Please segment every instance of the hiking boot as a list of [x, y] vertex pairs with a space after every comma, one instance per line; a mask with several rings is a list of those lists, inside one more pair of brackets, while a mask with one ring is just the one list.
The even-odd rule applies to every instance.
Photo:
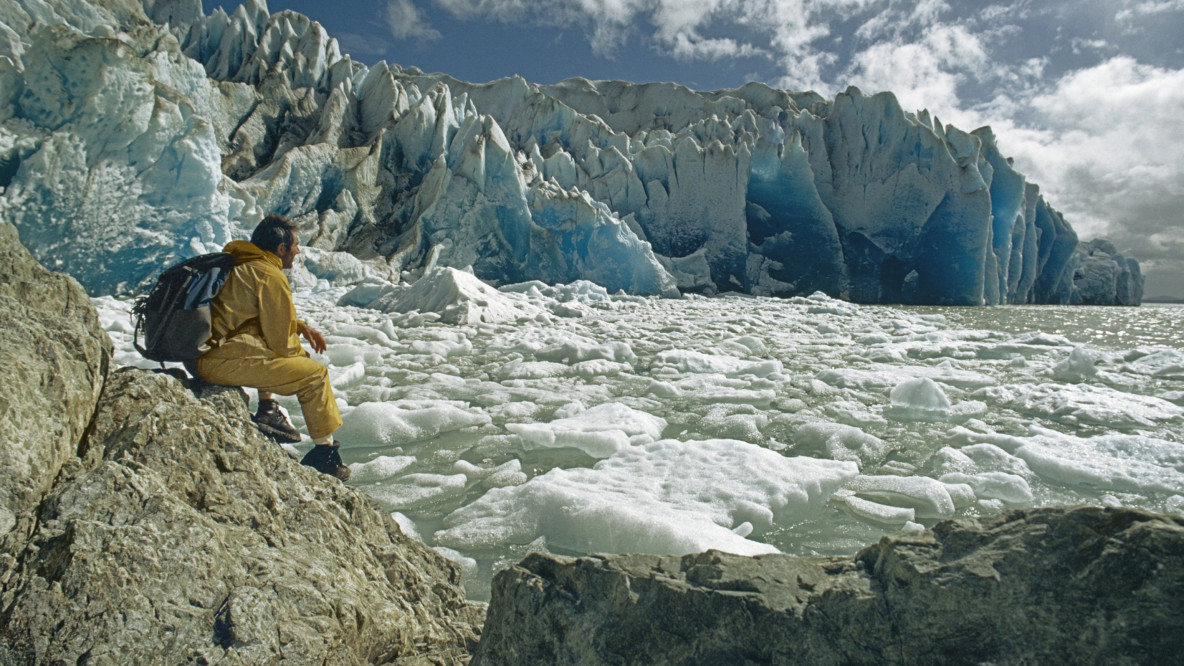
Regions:
[[312, 467], [320, 472], [337, 478], [345, 482], [350, 478], [351, 472], [350, 468], [343, 463], [339, 454], [339, 447], [340, 443], [335, 440], [333, 445], [317, 445], [304, 456], [300, 464]]
[[285, 443], [296, 443], [301, 441], [302, 436], [290, 423], [279, 407], [278, 403], [273, 400], [264, 400], [259, 402], [258, 410], [251, 418], [256, 424], [261, 433], [274, 441]]

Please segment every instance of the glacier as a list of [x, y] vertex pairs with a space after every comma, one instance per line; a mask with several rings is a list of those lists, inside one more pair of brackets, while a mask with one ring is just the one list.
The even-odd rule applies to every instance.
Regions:
[[319, 24], [291, 11], [270, 14], [264, 0], [250, 0], [232, 13], [205, 14], [199, 0], [0, 0], [0, 213], [42, 263], [76, 276], [92, 294], [136, 294], [166, 265], [242, 237], [266, 212], [281, 212], [302, 224], [302, 242], [325, 251], [347, 252], [392, 282], [411, 282], [438, 268], [461, 269], [494, 286], [536, 281], [549, 285], [589, 281], [613, 293], [668, 296], [730, 292], [787, 297], [818, 292], [860, 303], [975, 305], [1021, 303], [1139, 304], [1144, 283], [1138, 264], [1101, 239], [1086, 243], [1001, 152], [989, 127], [967, 133], [923, 112], [907, 113], [890, 93], [867, 95], [853, 87], [832, 99], [751, 83], [734, 90], [699, 92], [671, 83], [642, 84], [574, 79], [542, 86], [515, 77], [478, 85], [396, 64], [354, 62]]

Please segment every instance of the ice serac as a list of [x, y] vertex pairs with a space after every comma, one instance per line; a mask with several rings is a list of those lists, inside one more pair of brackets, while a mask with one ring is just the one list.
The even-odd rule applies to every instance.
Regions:
[[1137, 305], [1142, 301], [1144, 280], [1137, 261], [1120, 254], [1112, 244], [1103, 239], [1079, 244], [1077, 251], [1077, 263], [1073, 278], [1074, 303], [1093, 305]]
[[[386, 265], [414, 280], [436, 265], [469, 270], [488, 283], [593, 281], [612, 291], [667, 295], [729, 291], [785, 296], [822, 292], [855, 301], [955, 304], [1137, 302], [1142, 282], [1133, 259], [1104, 266], [1079, 252], [1072, 227], [1002, 155], [988, 127], [969, 133], [901, 108], [891, 93], [868, 96], [853, 87], [831, 99], [754, 84], [702, 93], [671, 83], [643, 84], [575, 79], [544, 87], [515, 77], [478, 85], [383, 62], [368, 67], [353, 61], [318, 23], [292, 11], [269, 13], [264, 0], [250, 0], [228, 15], [221, 8], [206, 16], [196, 0], [116, 2], [0, 0], [0, 81], [0, 182], [3, 210], [38, 257], [71, 272], [93, 292], [136, 291], [165, 258], [183, 258], [240, 234], [271, 210], [300, 221], [304, 242]], [[82, 261], [70, 258], [62, 238], [87, 249]]]

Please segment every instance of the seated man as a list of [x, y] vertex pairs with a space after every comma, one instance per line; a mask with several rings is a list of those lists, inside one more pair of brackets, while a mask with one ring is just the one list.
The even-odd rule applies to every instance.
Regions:
[[298, 339], [302, 335], [318, 353], [326, 349], [325, 339], [317, 330], [297, 319], [289, 284], [281, 268], [290, 268], [299, 251], [296, 224], [280, 215], [270, 214], [255, 228], [250, 242], [233, 240], [223, 250], [234, 256], [235, 265], [211, 305], [212, 330], [211, 349], [194, 362], [195, 375], [213, 384], [244, 386], [259, 389], [259, 407], [254, 419], [262, 431], [274, 439], [291, 442], [300, 441], [300, 434], [290, 425], [273, 398], [274, 394], [297, 395], [314, 447], [300, 462], [345, 481], [351, 470], [342, 463], [334, 433], [342, 424], [325, 365], [310, 358]]

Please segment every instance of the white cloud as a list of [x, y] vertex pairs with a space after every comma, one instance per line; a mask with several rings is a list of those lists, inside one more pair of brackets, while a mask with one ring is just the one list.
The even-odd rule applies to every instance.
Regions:
[[392, 36], [397, 40], [408, 40], [433, 41], [440, 38], [441, 34], [426, 22], [420, 9], [410, 0], [388, 0], [384, 12], [383, 16]]
[[895, 3], [890, 3], [888, 7], [861, 25], [855, 32], [856, 37], [869, 41], [883, 38], [900, 39], [905, 31], [911, 28], [923, 28], [936, 24], [942, 13], [950, 9], [943, 0], [921, 0], [910, 7], [906, 4], [903, 8]]
[[1000, 133], [1003, 151], [1015, 158], [1017, 168], [1041, 186], [1047, 200], [1062, 211], [1084, 239], [1103, 235], [1139, 258], [1147, 269], [1184, 274], [1184, 258], [1179, 251], [1184, 241], [1184, 106], [1184, 70], [1149, 67], [1127, 57], [1116, 57], [1093, 67], [1070, 72], [1029, 102], [1041, 124], [1029, 129], [1014, 127]]
[[980, 76], [991, 64], [985, 49], [976, 36], [960, 26], [938, 24], [926, 28], [920, 40], [910, 43], [895, 41], [874, 44], [856, 55], [844, 77], [869, 93], [886, 90], [893, 92], [905, 110], [929, 109], [950, 121], [957, 121], [961, 107], [958, 88], [967, 78]]
[[1116, 20], [1124, 21], [1171, 12], [1184, 11], [1184, 0], [1153, 0], [1134, 2], [1127, 8], [1116, 13]]

